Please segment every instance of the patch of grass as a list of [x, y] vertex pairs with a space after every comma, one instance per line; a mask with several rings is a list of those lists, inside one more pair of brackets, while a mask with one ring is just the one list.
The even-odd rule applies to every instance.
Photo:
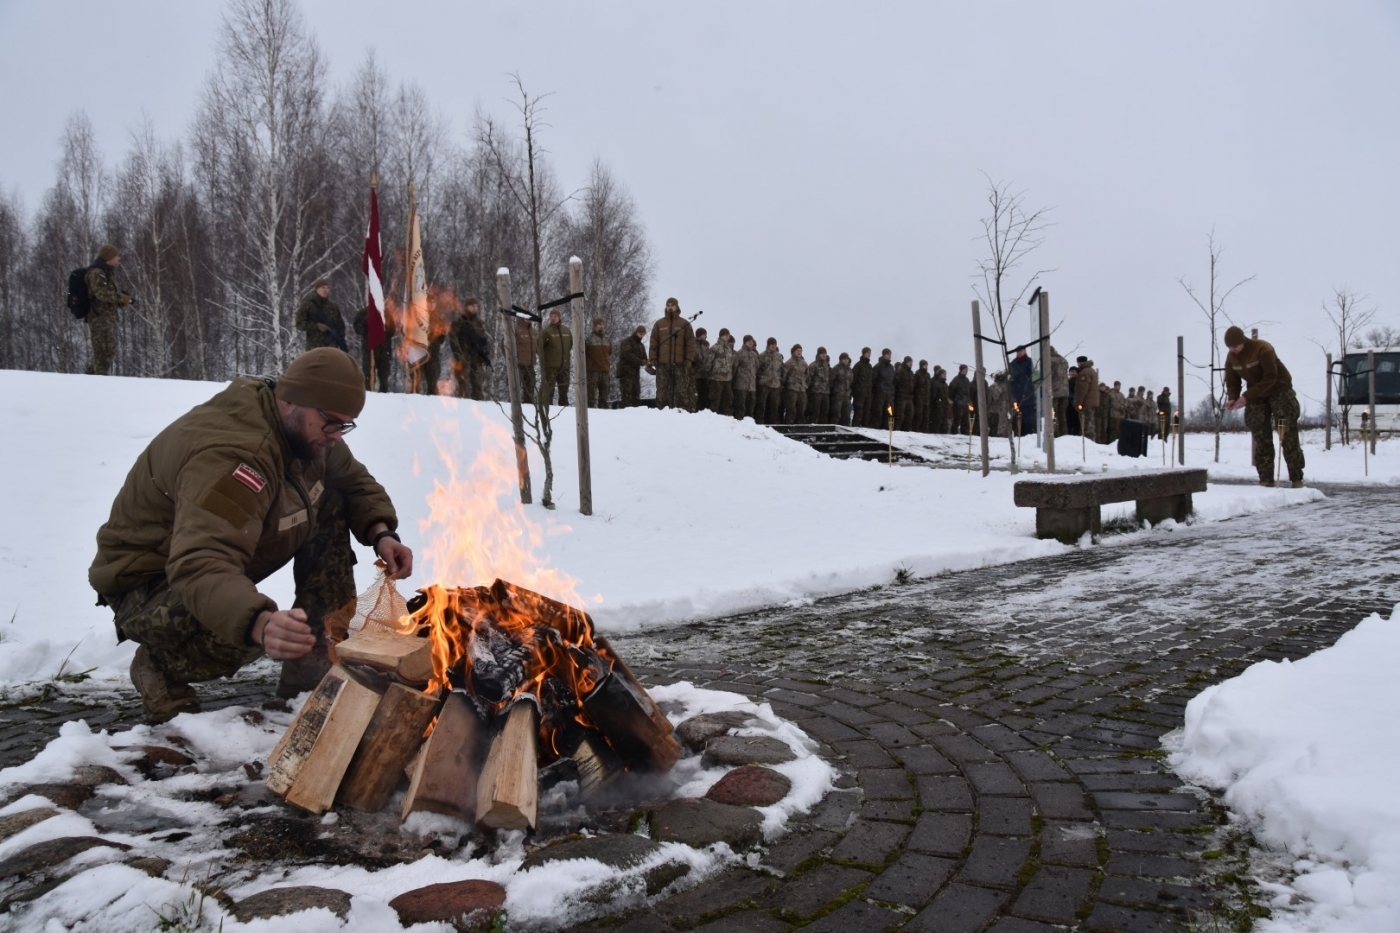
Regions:
[[907, 585], [913, 582], [915, 578], [912, 569], [906, 565], [902, 565], [895, 569], [893, 580], [894, 585]]
[[[188, 883], [184, 877], [181, 881], [181, 887], [189, 887], [188, 894], [182, 899], [175, 899], [158, 908], [147, 905], [157, 917], [157, 929], [163, 933], [200, 933], [211, 929], [204, 920], [203, 911], [206, 898], [213, 898], [216, 902], [224, 900], [226, 896], [220, 886], [210, 884], [211, 864], [203, 882]], [[222, 931], [224, 920], [220, 918], [216, 931]]]

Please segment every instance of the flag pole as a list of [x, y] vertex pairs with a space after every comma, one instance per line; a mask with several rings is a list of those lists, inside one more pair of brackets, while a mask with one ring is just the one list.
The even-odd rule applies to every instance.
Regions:
[[[377, 384], [376, 373], [376, 354], [372, 348], [367, 348], [367, 355], [369, 359], [369, 385], [372, 391]], [[371, 180], [372, 200], [377, 187], [377, 172], [373, 172]], [[366, 276], [366, 290], [368, 293], [369, 288], [368, 277], [368, 273]], [[368, 323], [364, 339], [368, 344]]]

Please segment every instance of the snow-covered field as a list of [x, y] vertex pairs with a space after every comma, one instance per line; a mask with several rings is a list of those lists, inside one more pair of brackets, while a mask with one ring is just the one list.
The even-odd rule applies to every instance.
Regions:
[[[1358, 441], [1343, 447], [1335, 430], [1332, 449], [1326, 449], [1324, 430], [1318, 429], [1301, 432], [1306, 464], [1304, 481], [1343, 484], [1374, 484], [1400, 486], [1400, 437], [1378, 440], [1376, 456], [1370, 456]], [[1056, 472], [1100, 473], [1104, 471], [1159, 469], [1171, 463], [1160, 438], [1150, 441], [1149, 455], [1143, 458], [1119, 457], [1115, 445], [1098, 445], [1075, 437], [1056, 438]], [[1251, 462], [1251, 437], [1245, 432], [1221, 434], [1220, 462], [1215, 462], [1215, 440], [1212, 434], [1187, 434], [1185, 467], [1206, 467], [1212, 480], [1257, 481], [1257, 473]], [[928, 435], [895, 431], [894, 444], [948, 465], [965, 465], [969, 449], [967, 436]], [[1022, 471], [1044, 468], [1045, 456], [1033, 439], [1017, 439], [1017, 466]], [[989, 451], [994, 469], [1008, 469], [1010, 462], [1010, 443], [1004, 438], [991, 438]], [[974, 435], [971, 446], [974, 469], [981, 467], [978, 440]], [[861, 433], [884, 442], [889, 438], [888, 432], [864, 428]], [[1288, 481], [1285, 468], [1280, 479]]]
[[1328, 648], [1295, 662], [1260, 661], [1235, 678], [1205, 690], [1188, 704], [1184, 731], [1174, 736], [1172, 764], [1185, 778], [1224, 790], [1225, 801], [1264, 845], [1289, 857], [1292, 877], [1288, 884], [1264, 883], [1273, 897], [1274, 917], [1255, 928], [1264, 933], [1390, 933], [1400, 929], [1400, 796], [1396, 790], [1400, 766], [1400, 733], [1396, 726], [1396, 672], [1400, 664], [1400, 609], [1389, 620], [1373, 615]]
[[[1056, 554], [1066, 546], [1034, 538], [1034, 511], [1012, 505], [1012, 475], [834, 460], [749, 421], [645, 409], [590, 412], [594, 516], [579, 514], [573, 409], [563, 411], [555, 423], [555, 512], [539, 506], [544, 467], [532, 447], [530, 458], [536, 505], [521, 507], [515, 494], [507, 416], [495, 404], [373, 393], [348, 443], [395, 498], [406, 542], [419, 556], [411, 584], [470, 585], [500, 577], [585, 606], [603, 631], [636, 630], [817, 597], [888, 582], [900, 567], [922, 575]], [[0, 465], [10, 533], [0, 538], [0, 686], [45, 680], [60, 672], [91, 671], [94, 679], [122, 686], [133, 647], [115, 644], [110, 610], [97, 607], [86, 580], [96, 532], [137, 454], [164, 425], [221, 389], [216, 384], [0, 371], [0, 434], [16, 446]], [[1318, 491], [1223, 484], [1195, 497], [1199, 520], [1214, 520], [1319, 499]], [[292, 601], [289, 569], [263, 584], [282, 605]], [[1375, 460], [1400, 476], [1400, 443], [1390, 443]], [[363, 551], [358, 582], [367, 587], [374, 571]], [[1126, 465], [1100, 448], [1090, 462]], [[1105, 509], [1105, 518], [1131, 514], [1132, 503]]]

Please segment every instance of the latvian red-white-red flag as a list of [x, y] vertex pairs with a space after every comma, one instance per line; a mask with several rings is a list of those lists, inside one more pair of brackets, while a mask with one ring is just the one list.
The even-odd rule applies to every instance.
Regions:
[[362, 263], [362, 270], [366, 280], [366, 338], [368, 346], [372, 351], [382, 345], [386, 337], [386, 330], [383, 316], [384, 296], [382, 281], [382, 255], [376, 185], [372, 181], [370, 204], [370, 213]]

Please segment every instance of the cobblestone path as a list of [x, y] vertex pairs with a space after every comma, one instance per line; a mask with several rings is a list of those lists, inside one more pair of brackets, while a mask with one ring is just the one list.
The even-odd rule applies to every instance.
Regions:
[[762, 870], [736, 870], [659, 905], [655, 912], [578, 927], [643, 931], [682, 929], [747, 933], [788, 930], [1043, 933], [1054, 930], [1147, 931], [1247, 927], [1248, 903], [1229, 867], [1244, 867], [1216, 802], [1182, 784], [1163, 764], [1160, 738], [1180, 726], [1188, 699], [1261, 659], [1300, 658], [1328, 645], [1372, 612], [1388, 613], [1400, 599], [1400, 500], [1392, 490], [1330, 489], [1330, 500], [1271, 514], [1114, 540], [1063, 556], [922, 580], [815, 603], [611, 640], [633, 667], [653, 680], [682, 679], [763, 699], [807, 730], [844, 769], [843, 786], [766, 853]]
[[[735, 869], [642, 913], [580, 925], [573, 930], [710, 931], [717, 933], [931, 931], [998, 933], [1184, 930], [1194, 918], [1207, 933], [1248, 924], [1248, 886], [1229, 869], [1245, 867], [1245, 843], [1225, 828], [1223, 810], [1207, 795], [1183, 786], [1164, 765], [1160, 737], [1181, 726], [1184, 706], [1194, 694], [1262, 659], [1299, 658], [1329, 644], [1371, 612], [1387, 613], [1400, 599], [1400, 500], [1392, 490], [1336, 489], [1329, 500], [1277, 513], [1121, 538], [1056, 557], [908, 582], [823, 601], [611, 639], [635, 671], [650, 683], [684, 680], [757, 698], [804, 727], [842, 771], [839, 789], [765, 853], [760, 868]], [[134, 695], [98, 697], [68, 692], [0, 708], [0, 766], [26, 760], [69, 718], [85, 717], [95, 727], [127, 727], [139, 719]], [[204, 694], [206, 707], [261, 704], [271, 689], [270, 665]], [[956, 528], [930, 528], [928, 534], [956, 535]]]

